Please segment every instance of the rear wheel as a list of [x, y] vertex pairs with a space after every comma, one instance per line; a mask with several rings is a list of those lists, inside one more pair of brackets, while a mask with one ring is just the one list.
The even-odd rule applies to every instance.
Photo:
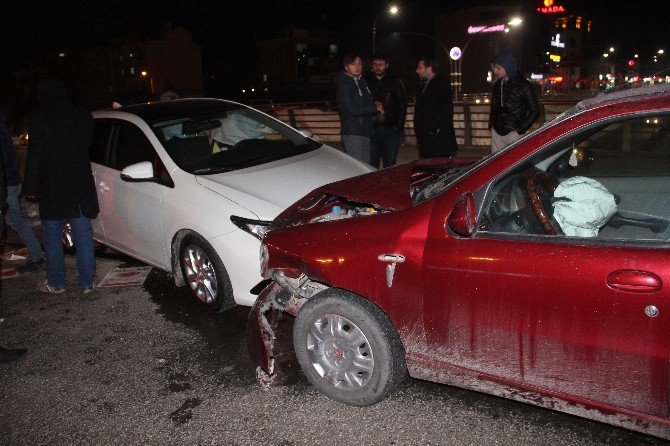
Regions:
[[182, 241], [180, 251], [180, 263], [185, 281], [189, 287], [192, 295], [199, 306], [208, 311], [215, 312], [223, 311], [233, 306], [232, 286], [227, 272], [219, 256], [209, 243], [197, 234], [188, 234]]
[[355, 294], [336, 289], [329, 289], [313, 297], [304, 304], [295, 319], [293, 336], [295, 353], [303, 371], [312, 385], [325, 395], [337, 401], [354, 406], [367, 406], [379, 402], [391, 393], [402, 380], [406, 373], [404, 348], [393, 325], [383, 312], [371, 302]]

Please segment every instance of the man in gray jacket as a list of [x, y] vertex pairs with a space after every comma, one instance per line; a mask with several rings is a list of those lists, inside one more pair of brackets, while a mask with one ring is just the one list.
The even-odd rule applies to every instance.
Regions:
[[373, 118], [377, 113], [384, 114], [383, 104], [374, 102], [366, 81], [361, 75], [362, 71], [362, 61], [360, 55], [346, 55], [343, 60], [344, 71], [340, 72], [336, 79], [338, 108], [340, 116], [342, 141], [346, 152], [350, 155], [366, 163], [370, 163], [370, 139], [373, 129]]

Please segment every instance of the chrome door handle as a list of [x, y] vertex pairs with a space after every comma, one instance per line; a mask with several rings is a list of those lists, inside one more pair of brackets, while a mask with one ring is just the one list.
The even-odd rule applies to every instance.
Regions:
[[106, 185], [106, 183], [102, 182], [98, 185], [99, 190], [105, 192], [110, 190], [109, 186]]
[[378, 256], [378, 260], [385, 262], [399, 263], [403, 263], [405, 261], [405, 257], [403, 255], [397, 254], [383, 254]]
[[390, 289], [392, 286], [396, 264], [405, 262], [405, 256], [398, 254], [382, 254], [378, 256], [378, 260], [389, 263], [386, 267], [386, 277], [387, 285]]

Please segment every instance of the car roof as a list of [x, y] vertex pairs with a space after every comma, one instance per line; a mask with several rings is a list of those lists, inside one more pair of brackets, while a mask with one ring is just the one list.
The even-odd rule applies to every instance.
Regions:
[[235, 102], [220, 99], [208, 98], [197, 98], [193, 99], [180, 99], [168, 101], [152, 102], [123, 106], [118, 108], [103, 110], [106, 112], [126, 112], [137, 116], [149, 124], [164, 121], [202, 114], [207, 114], [220, 111], [228, 111], [241, 108], [247, 108], [243, 105]]
[[670, 84], [666, 83], [661, 83], [653, 85], [637, 88], [627, 89], [604, 93], [594, 97], [579, 102], [575, 107], [581, 110], [593, 108], [603, 104], [619, 101], [645, 99], [651, 99], [658, 98], [658, 96], [667, 96], [670, 92]]

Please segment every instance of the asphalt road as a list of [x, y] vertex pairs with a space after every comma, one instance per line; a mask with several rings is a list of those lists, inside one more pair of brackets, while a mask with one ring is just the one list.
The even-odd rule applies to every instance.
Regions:
[[[218, 315], [202, 314], [191, 302], [186, 290], [175, 288], [167, 274], [154, 269], [143, 287], [104, 289], [85, 297], [74, 283], [74, 257], [68, 257], [69, 281], [67, 293], [58, 296], [40, 295], [34, 290], [45, 279], [42, 272], [0, 281], [0, 345], [28, 347], [30, 352], [20, 361], [0, 365], [0, 444], [5, 445], [197, 445], [427, 445], [665, 445], [661, 440], [606, 425], [465, 390], [409, 379], [390, 398], [370, 408], [352, 408], [329, 400], [313, 390], [296, 369], [288, 385], [265, 391], [255, 384], [252, 368], [246, 355], [245, 334], [247, 309], [239, 307]], [[98, 279], [115, 266], [139, 265], [112, 253], [98, 258]]]

